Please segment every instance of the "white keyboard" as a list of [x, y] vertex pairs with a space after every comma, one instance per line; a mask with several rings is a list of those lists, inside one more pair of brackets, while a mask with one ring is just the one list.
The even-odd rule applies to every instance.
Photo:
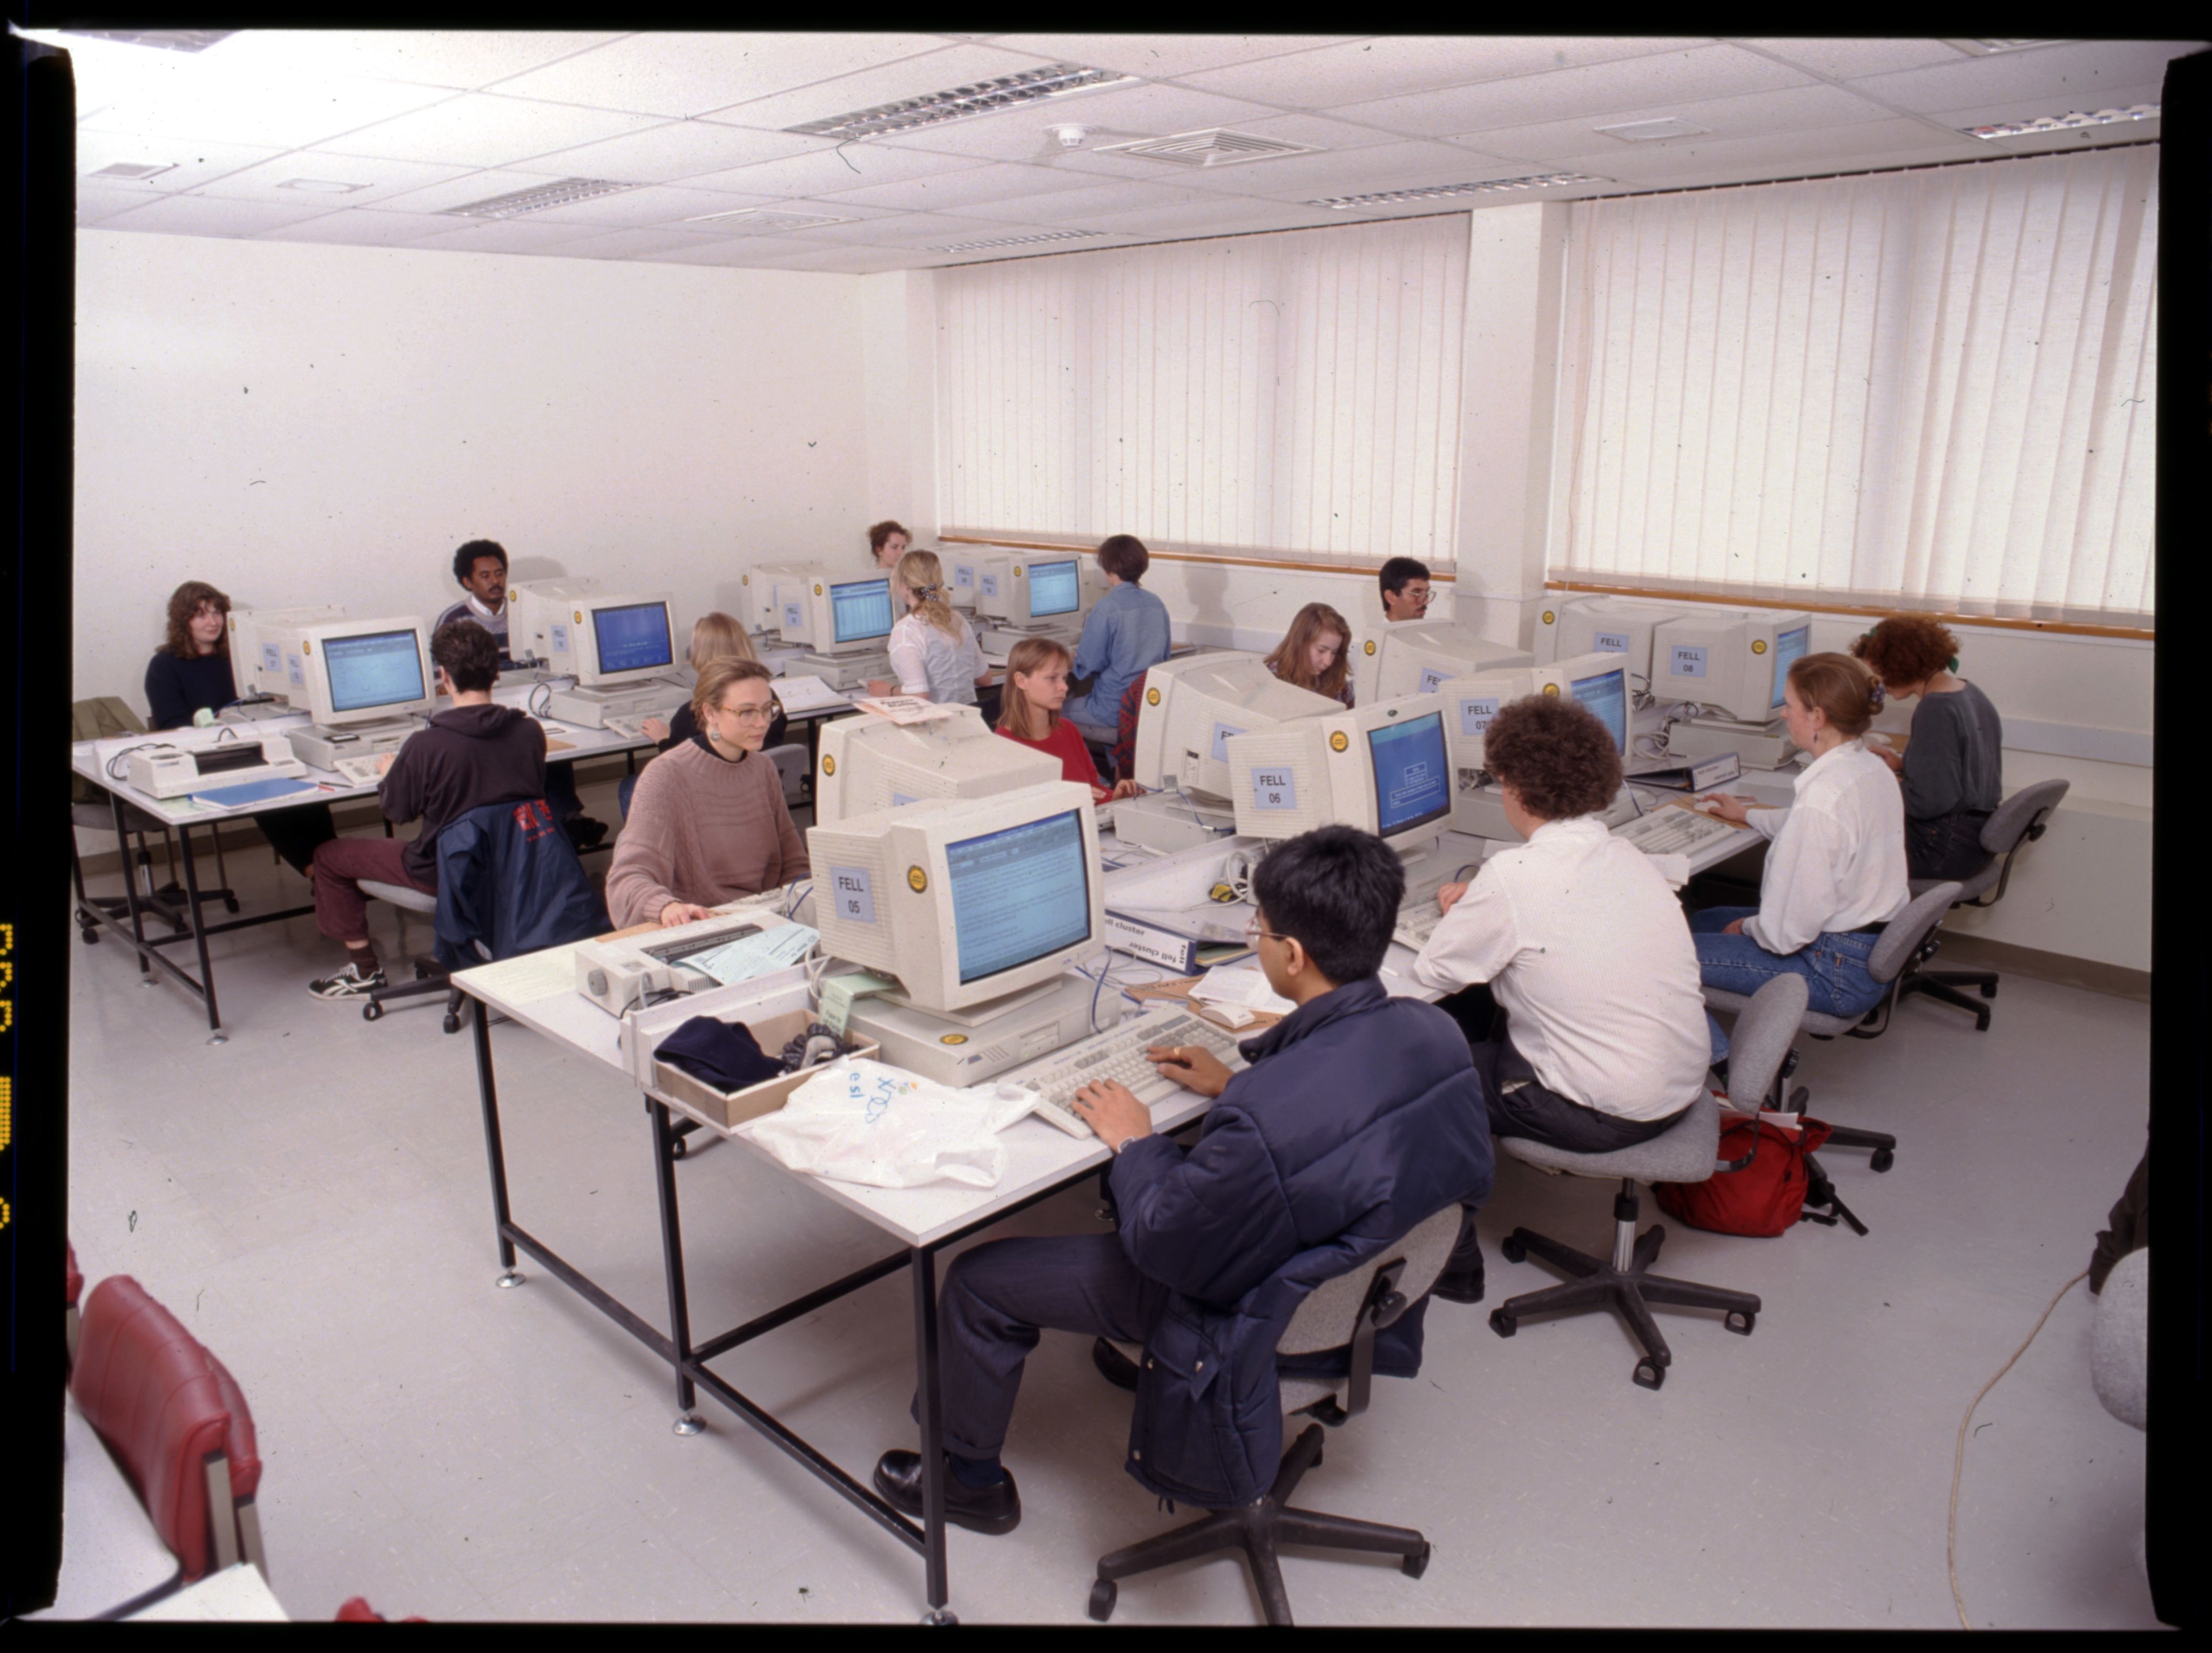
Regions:
[[647, 738], [643, 726], [644, 716], [611, 715], [604, 718], [602, 726], [609, 731], [633, 739]]
[[1424, 905], [1401, 907], [1394, 933], [1394, 941], [1418, 952], [1431, 938], [1442, 915], [1435, 904], [1435, 897], [1432, 891]]
[[381, 778], [379, 770], [379, 757], [375, 756], [341, 757], [335, 760], [336, 771], [349, 783], [355, 785], [379, 785]]
[[1040, 1097], [1036, 1114], [1079, 1138], [1096, 1134], [1070, 1105], [1077, 1089], [1101, 1080], [1118, 1081], [1148, 1105], [1177, 1090], [1175, 1081], [1164, 1078], [1144, 1054], [1151, 1046], [1204, 1046], [1234, 1072], [1247, 1067], [1233, 1034], [1182, 1010], [1149, 1011], [1001, 1076], [1000, 1081], [1036, 1091]]
[[1613, 836], [1627, 842], [1648, 855], [1673, 854], [1692, 855], [1720, 840], [1741, 837], [1749, 842], [1742, 830], [1721, 819], [1670, 804], [1613, 830]]

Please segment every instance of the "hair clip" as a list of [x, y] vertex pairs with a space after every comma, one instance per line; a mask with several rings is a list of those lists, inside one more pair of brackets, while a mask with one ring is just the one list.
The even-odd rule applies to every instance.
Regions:
[[1886, 701], [1886, 687], [1880, 680], [1876, 678], [1872, 684], [1869, 697], [1869, 705], [1872, 711], [1877, 714], [1882, 710]]

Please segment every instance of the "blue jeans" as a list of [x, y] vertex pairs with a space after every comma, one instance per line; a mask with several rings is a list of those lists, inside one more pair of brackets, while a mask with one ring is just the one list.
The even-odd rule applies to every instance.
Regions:
[[[1797, 952], [1784, 955], [1770, 952], [1749, 935], [1723, 933], [1729, 923], [1756, 915], [1756, 907], [1711, 908], [1690, 915], [1688, 921], [1701, 968], [1702, 983], [1747, 997], [1776, 975], [1790, 972], [1806, 977], [1809, 1010], [1831, 1016], [1856, 1018], [1879, 1004], [1886, 989], [1868, 972], [1867, 963], [1878, 937], [1867, 933], [1825, 932]], [[1726, 1042], [1714, 1023], [1715, 1051], [1725, 1055]]]

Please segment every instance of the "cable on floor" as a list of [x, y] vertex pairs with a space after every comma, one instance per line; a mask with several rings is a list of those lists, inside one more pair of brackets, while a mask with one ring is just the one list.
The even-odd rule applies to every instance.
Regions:
[[1951, 1590], [1961, 1626], [1968, 1631], [1973, 1629], [1964, 1603], [1956, 1572], [1957, 1506], [1969, 1425], [1978, 1405], [2024, 1354], [2068, 1291], [2088, 1275], [2086, 1267], [2060, 1287], [2024, 1342], [1975, 1395], [1962, 1419], [1955, 1448], [1947, 1543], [1947, 1561]]

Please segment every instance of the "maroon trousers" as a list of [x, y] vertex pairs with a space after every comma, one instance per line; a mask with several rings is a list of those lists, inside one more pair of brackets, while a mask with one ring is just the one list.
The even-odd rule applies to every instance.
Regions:
[[366, 898], [358, 885], [362, 879], [398, 884], [434, 896], [436, 885], [421, 884], [407, 872], [402, 860], [404, 841], [379, 837], [368, 838], [336, 837], [319, 845], [314, 852], [312, 873], [317, 927], [323, 935], [353, 944], [369, 940]]

